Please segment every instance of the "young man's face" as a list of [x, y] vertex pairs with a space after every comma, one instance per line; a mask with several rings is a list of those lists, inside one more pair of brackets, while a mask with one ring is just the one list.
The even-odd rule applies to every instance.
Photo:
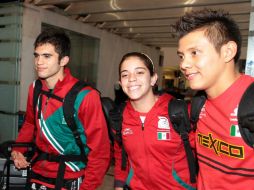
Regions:
[[221, 55], [221, 52], [217, 52], [214, 46], [207, 38], [204, 34], [204, 30], [196, 30], [186, 35], [179, 40], [178, 55], [180, 59], [180, 68], [182, 72], [185, 76], [189, 83], [191, 88], [197, 90], [204, 90], [208, 91], [217, 87], [222, 80], [223, 76], [223, 72], [225, 71], [225, 61]]
[[61, 80], [64, 76], [64, 67], [68, 62], [65, 61], [66, 57], [65, 57], [60, 60], [59, 59], [59, 54], [55, 51], [55, 47], [51, 44], [49, 43], [45, 43], [47, 44], [43, 44], [36, 47], [34, 53], [34, 58], [35, 68], [37, 72], [39, 78], [45, 79], [46, 81], [51, 82], [56, 82], [60, 79]]

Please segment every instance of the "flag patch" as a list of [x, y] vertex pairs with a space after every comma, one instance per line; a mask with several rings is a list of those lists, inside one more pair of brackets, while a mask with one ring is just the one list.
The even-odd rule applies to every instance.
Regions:
[[240, 130], [239, 131], [239, 126], [237, 125], [232, 125], [230, 129], [230, 136], [239, 137], [241, 137]]
[[160, 140], [170, 140], [171, 139], [170, 134], [170, 132], [157, 132], [157, 139]]

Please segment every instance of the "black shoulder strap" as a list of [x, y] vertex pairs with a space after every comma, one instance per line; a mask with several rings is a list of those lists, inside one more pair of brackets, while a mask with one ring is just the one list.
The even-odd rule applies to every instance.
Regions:
[[254, 81], [247, 89], [243, 95], [239, 104], [238, 111], [238, 123], [240, 132], [243, 139], [250, 147], [254, 148]]
[[189, 168], [190, 178], [191, 183], [195, 183], [196, 181], [196, 163], [195, 158], [190, 145], [188, 132], [189, 133], [191, 130], [191, 128], [189, 119], [187, 103], [183, 100], [179, 99], [174, 99], [169, 102], [168, 108], [168, 112], [170, 120], [173, 125], [173, 127], [177, 133], [179, 133], [180, 136], [183, 142], [187, 158]]
[[35, 82], [35, 84], [33, 94], [33, 107], [34, 117], [36, 113], [36, 108], [39, 96], [41, 92], [42, 86], [42, 84], [40, 80], [38, 78]]
[[126, 105], [126, 103], [124, 102], [119, 105], [115, 105], [113, 109], [111, 109], [109, 113], [110, 117], [110, 126], [112, 131], [110, 132], [113, 134], [114, 138], [114, 140], [118, 142], [120, 144], [122, 144], [122, 138], [121, 134], [122, 126], [122, 117], [124, 109]]
[[127, 159], [127, 155], [122, 142], [122, 136], [121, 132], [122, 130], [123, 112], [125, 108], [126, 104], [125, 102], [123, 103], [121, 103], [118, 107], [116, 104], [112, 110], [110, 110], [110, 123], [111, 133], [113, 136], [115, 141], [121, 145], [122, 149], [122, 158], [121, 169], [124, 170], [126, 169]]
[[191, 101], [190, 119], [190, 122], [194, 125], [193, 129], [196, 130], [197, 122], [198, 122], [200, 113], [203, 106], [206, 100], [206, 96], [204, 95], [197, 95], [199, 96], [194, 96]]
[[63, 106], [63, 112], [65, 120], [67, 124], [72, 131], [76, 142], [79, 147], [81, 152], [81, 156], [85, 156], [84, 157], [85, 164], [87, 162], [87, 158], [86, 158], [84, 150], [84, 146], [82, 142], [80, 137], [80, 133], [78, 132], [76, 123], [74, 118], [75, 118], [74, 114], [75, 114], [74, 104], [77, 96], [81, 89], [88, 85], [83, 81], [78, 81], [78, 82], [73, 85], [73, 86], [67, 94], [64, 99]]
[[107, 97], [101, 97], [101, 102], [103, 111], [107, 124], [108, 132], [111, 143], [112, 145], [114, 140], [114, 135], [113, 133], [110, 124], [111, 126], [110, 115], [110, 111], [115, 107], [115, 103], [114, 102], [111, 98]]
[[[190, 124], [188, 111], [187, 104], [184, 100], [180, 99], [172, 99], [169, 103], [168, 107], [168, 111], [169, 117], [172, 123], [174, 128], [179, 134], [183, 132], [185, 132], [189, 133], [191, 130]], [[184, 127], [179, 127], [180, 125], [180, 124]]]

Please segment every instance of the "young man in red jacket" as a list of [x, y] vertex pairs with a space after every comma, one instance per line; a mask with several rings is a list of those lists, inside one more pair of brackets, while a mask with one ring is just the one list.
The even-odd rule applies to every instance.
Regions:
[[236, 64], [240, 56], [241, 46], [241, 36], [239, 28], [234, 20], [226, 12], [213, 10], [206, 9], [199, 11], [187, 12], [177, 23], [175, 27], [179, 35], [178, 52], [180, 60], [180, 68], [188, 81], [191, 88], [197, 90], [204, 90], [207, 95], [207, 99], [201, 111], [197, 125], [196, 135], [195, 139], [199, 166], [198, 183], [197, 189], [202, 190], [219, 190], [223, 189], [246, 190], [253, 190], [254, 164], [253, 166], [254, 156], [253, 147], [248, 146], [240, 135], [239, 131], [237, 115], [238, 105], [243, 94], [248, 87], [254, 80], [254, 78], [239, 73]]
[[[49, 156], [46, 158], [67, 155], [80, 155], [81, 151], [75, 140], [72, 130], [67, 126], [63, 112], [63, 102], [41, 93], [39, 96], [36, 113], [33, 110], [33, 96], [35, 82], [29, 88], [26, 117], [25, 121], [17, 137], [17, 142], [35, 142], [37, 150], [34, 160], [38, 160], [32, 165], [31, 184], [31, 189], [44, 189], [51, 190], [55, 189], [59, 166], [59, 162], [48, 159], [37, 159], [43, 154]], [[75, 121], [88, 162], [84, 163], [83, 161], [71, 160], [64, 162], [65, 166], [64, 177], [62, 189], [81, 190], [94, 190], [101, 184], [109, 164], [110, 154], [110, 146], [108, 137], [106, 124], [101, 105], [99, 92], [88, 86], [82, 89], [78, 94], [74, 103], [75, 115]], [[66, 68], [70, 58], [70, 40], [67, 35], [61, 31], [54, 29], [49, 29], [41, 33], [37, 38], [34, 44], [34, 57], [35, 69], [42, 84], [42, 90], [59, 97], [64, 98], [73, 86], [79, 80], [72, 76], [68, 68]], [[23, 155], [24, 151], [16, 148], [12, 153], [12, 158], [16, 167], [21, 168], [27, 167], [30, 163], [28, 163]]]

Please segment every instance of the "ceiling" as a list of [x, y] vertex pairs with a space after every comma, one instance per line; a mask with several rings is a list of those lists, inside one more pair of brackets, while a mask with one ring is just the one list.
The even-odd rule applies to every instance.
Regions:
[[209, 8], [222, 9], [229, 12], [239, 25], [243, 36], [243, 45], [246, 45], [247, 41], [251, 8], [251, 0], [24, 0], [24, 2], [63, 14], [81, 22], [86, 23], [121, 36], [125, 38], [131, 39], [146, 45], [158, 47], [176, 47], [176, 38], [171, 25], [174, 24], [177, 19], [187, 11], [201, 9], [205, 7]]

